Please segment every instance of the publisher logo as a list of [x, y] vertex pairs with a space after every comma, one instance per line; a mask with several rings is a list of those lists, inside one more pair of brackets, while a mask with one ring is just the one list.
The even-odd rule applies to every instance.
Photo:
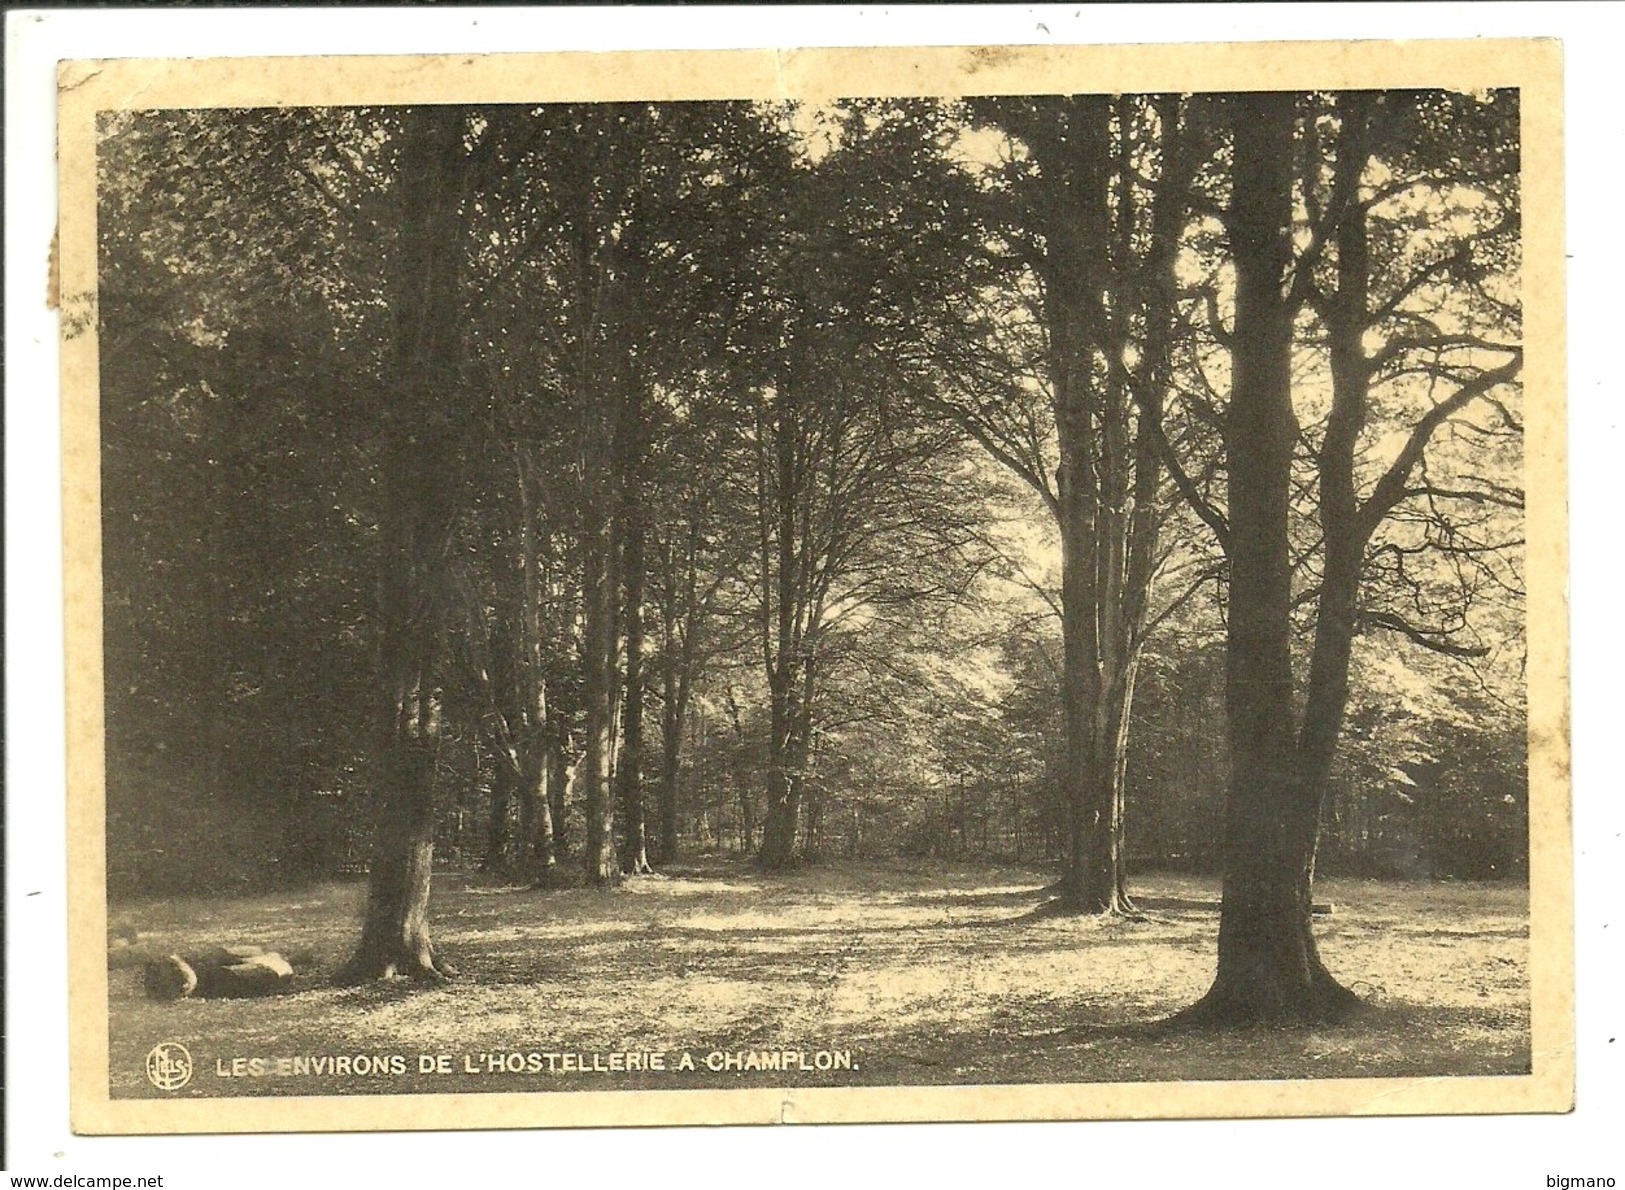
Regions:
[[194, 1068], [191, 1055], [184, 1045], [173, 1041], [157, 1044], [146, 1057], [146, 1073], [149, 1080], [158, 1089], [168, 1091], [178, 1090], [191, 1080]]

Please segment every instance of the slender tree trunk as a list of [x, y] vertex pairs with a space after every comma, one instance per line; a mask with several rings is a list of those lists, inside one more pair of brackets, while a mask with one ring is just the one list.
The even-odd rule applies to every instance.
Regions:
[[[1130, 438], [1131, 381], [1125, 357], [1130, 345], [1130, 324], [1124, 304], [1133, 292], [1136, 189], [1131, 178], [1130, 131], [1132, 100], [1118, 96], [1101, 116], [1112, 148], [1095, 150], [1102, 158], [1110, 151], [1113, 171], [1092, 189], [1113, 192], [1116, 211], [1095, 216], [1112, 231], [1101, 269], [1107, 297], [1091, 315], [1106, 367], [1095, 397], [1098, 444], [1095, 568], [1097, 654], [1100, 677], [1091, 748], [1104, 788], [1097, 796], [1100, 814], [1094, 897], [1108, 913], [1126, 911], [1122, 812], [1124, 807], [1119, 749], [1126, 720], [1127, 672], [1136, 633], [1129, 620], [1126, 566], [1130, 545], [1132, 464]], [[1111, 127], [1112, 108], [1119, 112], [1116, 129]]]
[[1135, 640], [1127, 644], [1131, 652], [1113, 689], [1109, 705], [1111, 719], [1109, 727], [1112, 744], [1112, 786], [1115, 805], [1112, 822], [1114, 833], [1114, 864], [1117, 906], [1124, 911], [1132, 911], [1134, 907], [1127, 888], [1127, 835], [1126, 796], [1131, 712], [1139, 664], [1139, 642]]
[[[523, 878], [532, 878], [540, 851], [539, 840], [537, 770], [533, 757], [527, 756], [517, 783], [518, 819], [514, 859], [511, 869]], [[545, 782], [540, 793], [545, 799]]]
[[752, 783], [736, 775], [734, 781], [739, 809], [739, 830], [740, 851], [747, 853], [756, 850], [758, 842], [758, 826], [754, 791]]
[[643, 601], [645, 558], [641, 508], [630, 507], [623, 554], [624, 619], [626, 644], [626, 680], [622, 720], [622, 741], [616, 774], [625, 848], [622, 861], [628, 874], [646, 874], [652, 871], [648, 856], [646, 825], [642, 783], [644, 680], [643, 671], [644, 629]]
[[819, 858], [822, 850], [822, 837], [823, 790], [815, 783], [804, 786], [806, 810], [805, 818], [806, 824], [806, 855], [815, 860]]
[[1104, 735], [1100, 608], [1102, 599], [1101, 444], [1096, 437], [1101, 398], [1095, 380], [1090, 308], [1097, 303], [1105, 283], [1105, 242], [1110, 230], [1106, 204], [1109, 152], [1109, 100], [1091, 96], [1067, 100], [1068, 138], [1052, 149], [1046, 290], [1059, 451], [1058, 511], [1062, 556], [1063, 699], [1065, 722], [1065, 760], [1062, 774], [1067, 812], [1061, 904], [1079, 912], [1111, 912], [1119, 908], [1113, 770]]
[[[1054, 493], [1021, 464], [1003, 460], [1051, 502], [1062, 546], [1063, 754], [1057, 768], [1063, 814], [1059, 833], [1046, 807], [1041, 832], [1047, 854], [1058, 835], [1063, 851], [1062, 904], [1092, 913], [1128, 911], [1125, 822], [1128, 725], [1156, 563], [1161, 472], [1161, 407], [1170, 379], [1170, 345], [1178, 311], [1175, 267], [1189, 199], [1182, 98], [1174, 94], [1143, 98], [1082, 96], [1018, 103], [995, 116], [1025, 142], [1040, 171], [1031, 223], [1043, 233], [1044, 326], [1061, 464]], [[1136, 149], [1155, 137], [1149, 245], [1140, 206], [1144, 189]]]
[[544, 693], [540, 697], [542, 704], [534, 730], [536, 736], [528, 752], [524, 783], [524, 800], [527, 822], [524, 836], [528, 842], [525, 875], [535, 885], [548, 888], [554, 883], [557, 860], [552, 788], [555, 766], [555, 746], [552, 732], [548, 729]]
[[1292, 597], [1288, 529], [1291, 464], [1299, 430], [1291, 401], [1292, 307], [1282, 290], [1292, 251], [1294, 96], [1264, 93], [1234, 97], [1234, 186], [1230, 233], [1238, 283], [1228, 432], [1230, 576], [1226, 703], [1231, 762], [1223, 841], [1224, 872], [1217, 975], [1207, 995], [1183, 1015], [1188, 1021], [1221, 1023], [1331, 1019], [1351, 1008], [1355, 998], [1328, 973], [1319, 957], [1311, 926], [1313, 864], [1320, 809], [1318, 791], [1306, 785], [1298, 763], [1290, 647]]
[[546, 737], [548, 750], [547, 757], [552, 848], [556, 861], [561, 860], [569, 853], [570, 843], [566, 827], [568, 808], [578, 768], [570, 763], [570, 734], [563, 715], [556, 707], [551, 707], [548, 715]]
[[660, 853], [663, 863], [675, 859], [680, 851], [680, 809], [682, 797], [681, 765], [684, 734], [690, 699], [692, 666], [692, 637], [695, 627], [691, 619], [682, 649], [684, 659], [666, 669], [665, 704], [663, 708], [662, 779], [659, 813]]
[[552, 792], [555, 734], [549, 698], [544, 630], [544, 605], [549, 587], [542, 570], [538, 538], [547, 541], [547, 534], [537, 534], [533, 492], [533, 461], [522, 445], [514, 444], [515, 483], [519, 501], [519, 535], [521, 595], [519, 618], [519, 663], [516, 668], [516, 688], [525, 738], [519, 743], [520, 849], [517, 868], [521, 877], [540, 887], [552, 886], [556, 862]]
[[662, 777], [659, 810], [660, 859], [664, 862], [677, 858], [680, 848], [679, 815], [681, 800], [681, 764], [684, 729], [694, 677], [701, 610], [698, 594], [697, 556], [700, 534], [698, 522], [690, 520], [680, 573], [675, 548], [668, 543], [665, 553], [665, 594], [662, 613], [663, 627], [662, 653], [663, 665]]
[[665, 863], [675, 858], [678, 850], [677, 827], [681, 748], [682, 712], [678, 702], [679, 673], [677, 609], [678, 605], [676, 551], [668, 537], [659, 552], [661, 567], [660, 629], [661, 683], [661, 770], [658, 807], [658, 836], [657, 851], [659, 862]]
[[518, 777], [511, 767], [498, 760], [493, 777], [486, 843], [480, 869], [484, 873], [498, 873], [507, 871], [511, 857], [512, 833], [512, 810], [520, 790]]
[[615, 438], [618, 582], [619, 590], [619, 629], [625, 645], [624, 685], [622, 689], [620, 742], [615, 765], [615, 791], [622, 838], [621, 863], [626, 874], [646, 874], [652, 871], [648, 856], [647, 827], [643, 794], [644, 741], [643, 716], [646, 689], [643, 666], [646, 631], [644, 602], [647, 572], [644, 476], [646, 447], [643, 404], [644, 380], [629, 367], [621, 390]]
[[[1122, 522], [1126, 533], [1116, 655], [1110, 701], [1115, 817], [1117, 897], [1120, 907], [1133, 909], [1127, 888], [1127, 788], [1130, 733], [1136, 684], [1144, 644], [1157, 565], [1156, 556], [1161, 530], [1160, 491], [1163, 475], [1159, 451], [1166, 391], [1171, 383], [1173, 335], [1178, 316], [1176, 263], [1188, 204], [1189, 168], [1180, 96], [1164, 95], [1151, 100], [1158, 121], [1161, 169], [1152, 199], [1150, 247], [1144, 265], [1141, 305], [1144, 334], [1138, 378], [1124, 377], [1119, 389], [1134, 398], [1121, 409], [1126, 425], [1132, 403], [1136, 415], [1132, 440], [1132, 466], [1131, 511]], [[1133, 246], [1126, 239], [1120, 246], [1119, 272], [1126, 273], [1132, 268]], [[1127, 177], [1129, 162], [1126, 144], [1120, 162], [1120, 176]], [[1126, 354], [1119, 349], [1113, 356], [1121, 362]]]
[[667, 716], [663, 721], [661, 786], [659, 808], [658, 852], [661, 863], [669, 863], [678, 858], [680, 853], [679, 815], [678, 811], [681, 795], [681, 721], [674, 722]]
[[661, 777], [659, 808], [659, 855], [662, 863], [667, 863], [677, 858], [680, 849], [679, 836], [679, 818], [682, 742], [686, 700], [675, 659], [668, 659], [664, 665], [663, 682]]
[[1337, 290], [1324, 304], [1322, 313], [1327, 324], [1334, 399], [1318, 460], [1320, 518], [1324, 542], [1323, 572], [1299, 747], [1303, 780], [1322, 806], [1327, 801], [1331, 768], [1347, 705], [1349, 664], [1355, 630], [1360, 579], [1371, 527], [1363, 525], [1354, 476], [1355, 453], [1367, 420], [1370, 370], [1362, 342], [1370, 323], [1369, 298], [1370, 255], [1364, 206], [1357, 201], [1359, 182], [1369, 156], [1366, 131], [1371, 97], [1357, 94], [1341, 97], [1342, 121], [1332, 202], [1336, 214]]
[[590, 499], [583, 513], [583, 626], [585, 729], [586, 739], [578, 776], [583, 786], [583, 813], [585, 821], [584, 867], [589, 883], [612, 883], [619, 879], [619, 866], [616, 858], [612, 775], [615, 723], [614, 689], [615, 677], [614, 587], [610, 556], [610, 528], [600, 500]]

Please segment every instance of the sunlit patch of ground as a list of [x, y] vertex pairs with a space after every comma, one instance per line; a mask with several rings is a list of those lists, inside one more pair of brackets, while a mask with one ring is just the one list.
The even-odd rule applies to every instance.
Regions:
[[[711, 1086], [1125, 1081], [1305, 1077], [1482, 1075], [1526, 1072], [1529, 1066], [1528, 897], [1519, 886], [1322, 881], [1317, 894], [1336, 908], [1316, 924], [1327, 965], [1373, 1005], [1360, 1019], [1338, 1027], [1173, 1035], [1146, 1027], [1199, 997], [1211, 979], [1216, 942], [1216, 881], [1152, 874], [1133, 882], [1143, 917], [1105, 920], [1038, 913], [1050, 875], [1026, 869], [904, 861], [823, 865], [768, 878], [741, 864], [702, 863], [607, 890], [528, 891], [444, 875], [435, 888], [433, 936], [463, 975], [451, 987], [419, 988], [399, 981], [343, 990], [326, 984], [354, 942], [365, 886], [340, 883], [278, 896], [157, 902], [114, 907], [111, 924], [140, 934], [110, 955], [112, 1091], [115, 1096], [645, 1088]], [[259, 943], [288, 955], [300, 972], [292, 993], [266, 1000], [151, 1002], [141, 993], [140, 959], [151, 954], [198, 951], [223, 942]], [[230, 1077], [232, 1059], [361, 1056], [384, 1059], [382, 1071]], [[157, 1092], [145, 1078], [145, 1055], [161, 1041], [182, 1041], [194, 1056], [196, 1075], [180, 1092]], [[708, 1055], [787, 1050], [805, 1054], [790, 1071], [707, 1070]], [[667, 1070], [563, 1071], [565, 1053], [608, 1064], [610, 1054], [663, 1054]], [[492, 1072], [512, 1055], [557, 1069]], [[852, 1068], [816, 1069], [819, 1052], [849, 1058]], [[423, 1071], [444, 1055], [452, 1072]], [[696, 1069], [674, 1069], [686, 1051]]]

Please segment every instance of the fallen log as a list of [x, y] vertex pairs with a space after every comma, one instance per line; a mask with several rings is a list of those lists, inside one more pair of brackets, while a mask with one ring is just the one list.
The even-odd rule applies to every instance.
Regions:
[[174, 954], [150, 961], [145, 965], [144, 984], [148, 996], [154, 999], [211, 998], [243, 998], [269, 995], [285, 989], [292, 982], [293, 968], [282, 955], [254, 946], [222, 946], [198, 956], [186, 957]]

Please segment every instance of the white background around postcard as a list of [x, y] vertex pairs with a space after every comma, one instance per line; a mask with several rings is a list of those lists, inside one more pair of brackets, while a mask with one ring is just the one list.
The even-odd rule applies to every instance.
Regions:
[[[586, 1183], [673, 1188], [762, 1184], [780, 1190], [842, 1182], [1001, 1187], [1028, 1182], [1146, 1187], [1315, 1184], [1323, 1190], [1375, 1187], [1544, 1188], [1549, 1176], [1625, 1176], [1625, 971], [1622, 908], [1625, 630], [1621, 628], [1625, 362], [1618, 358], [1625, 321], [1625, 125], [1619, 95], [1625, 4], [1613, 3], [1254, 4], [674, 9], [273, 9], [10, 11], [6, 17], [5, 575], [6, 757], [6, 1135], [9, 1170], [20, 1175], [163, 1175], [166, 1189], [351, 1186], [383, 1181], [492, 1186]], [[1417, 38], [1557, 36], [1565, 41], [1570, 451], [1572, 543], [1578, 1111], [1558, 1117], [839, 1127], [368, 1135], [80, 1138], [68, 1130], [60, 500], [54, 315], [44, 308], [46, 253], [54, 221], [54, 65], [57, 58], [883, 45]]]

